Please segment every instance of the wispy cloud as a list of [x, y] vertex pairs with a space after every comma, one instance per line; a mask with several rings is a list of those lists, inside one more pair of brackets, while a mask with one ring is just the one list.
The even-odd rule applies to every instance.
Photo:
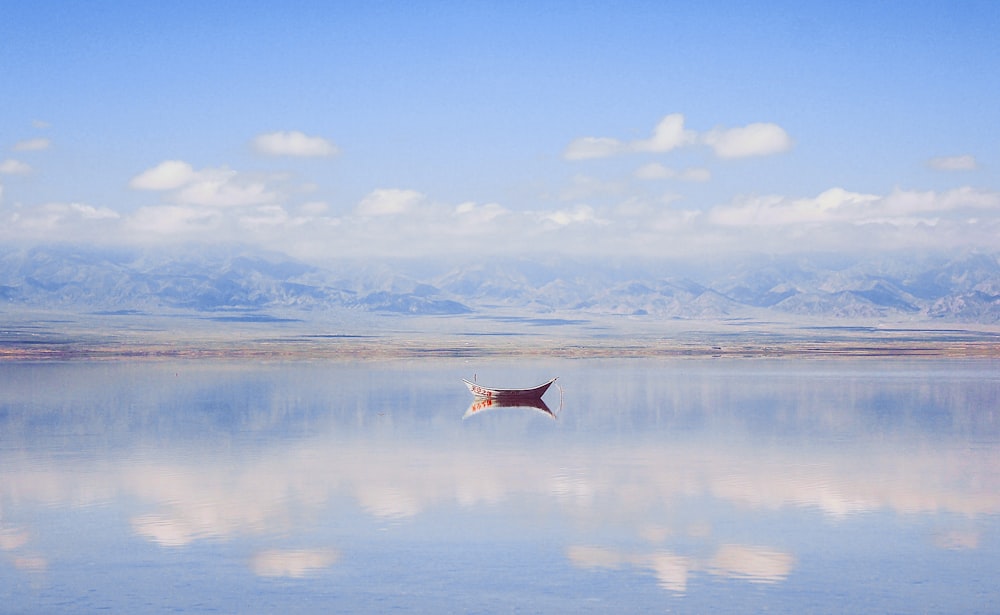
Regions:
[[234, 207], [272, 203], [280, 198], [277, 192], [269, 190], [265, 182], [245, 176], [227, 168], [219, 168], [200, 171], [197, 179], [181, 188], [175, 195], [176, 200], [181, 203], [217, 207]]
[[629, 151], [624, 143], [616, 139], [603, 137], [581, 137], [571, 142], [567, 147], [563, 154], [565, 159], [570, 160], [583, 160], [588, 159], [605, 158]]
[[316, 136], [310, 136], [298, 131], [280, 131], [257, 135], [252, 142], [254, 150], [260, 154], [272, 156], [313, 157], [326, 157], [338, 154], [339, 150], [332, 142], [324, 138]]
[[872, 206], [880, 200], [877, 195], [854, 193], [838, 187], [826, 191], [813, 198], [804, 198], [792, 199], [779, 195], [741, 197], [728, 204], [713, 208], [709, 213], [710, 219], [713, 223], [724, 226], [744, 227], [749, 226], [779, 226], [809, 223], [840, 221], [855, 222], [862, 220], [879, 208]]
[[894, 226], [913, 226], [916, 222], [935, 227], [943, 218], [976, 216], [989, 212], [993, 218], [1000, 207], [1000, 194], [967, 188], [961, 188], [939, 193], [931, 191], [926, 192], [897, 190], [887, 195], [857, 193], [840, 188], [832, 188], [812, 198], [790, 198], [778, 195], [738, 198], [731, 203], [713, 208], [709, 213], [711, 222], [724, 226], [786, 226], [806, 224], [843, 223], [855, 225], [878, 224]]
[[497, 203], [490, 203], [481, 205], [474, 202], [464, 202], [455, 207], [455, 212], [456, 216], [461, 219], [462, 226], [480, 226], [492, 223], [497, 218], [511, 212]]
[[774, 123], [753, 123], [742, 127], [728, 128], [717, 128], [701, 134], [684, 126], [685, 120], [683, 114], [676, 113], [665, 116], [656, 126], [651, 137], [630, 141], [623, 141], [608, 137], [582, 137], [574, 140], [566, 148], [563, 155], [566, 160], [578, 160], [604, 158], [629, 153], [662, 153], [698, 144], [708, 145], [718, 157], [723, 159], [770, 155], [786, 151], [793, 146], [793, 141], [783, 128]]
[[13, 159], [6, 159], [0, 163], [0, 174], [21, 175], [25, 175], [31, 173], [32, 169], [29, 164]]
[[627, 188], [625, 183], [618, 181], [609, 181], [587, 175], [578, 174], [571, 178], [568, 185], [559, 192], [558, 198], [562, 201], [572, 201], [598, 198], [621, 197], [625, 192]]
[[543, 220], [553, 223], [558, 226], [563, 227], [575, 224], [592, 224], [607, 225], [608, 221], [601, 219], [593, 207], [586, 205], [577, 205], [570, 208], [557, 210], [552, 212], [547, 212], [542, 215]]
[[657, 162], [653, 162], [640, 167], [632, 174], [636, 179], [647, 180], [653, 180], [674, 179], [683, 181], [702, 182], [711, 180], [711, 172], [705, 168], [695, 167], [680, 169], [674, 169]]
[[16, 142], [12, 148], [15, 151], [36, 151], [48, 149], [51, 145], [51, 141], [46, 138], [35, 138], [31, 139]]
[[144, 239], [166, 238], [182, 241], [209, 238], [232, 239], [232, 237], [221, 236], [217, 232], [223, 224], [225, 218], [219, 210], [173, 205], [142, 207], [128, 217], [125, 223], [125, 228], [132, 233], [136, 233]]
[[966, 154], [966, 155], [939, 157], [932, 158], [926, 163], [930, 168], [942, 171], [966, 171], [977, 170], [979, 167], [977, 160], [974, 156]]
[[16, 206], [4, 216], [0, 216], [0, 228], [4, 228], [7, 234], [0, 234], [0, 238], [11, 239], [40, 239], [60, 241], [88, 240], [94, 233], [98, 234], [107, 229], [114, 229], [122, 217], [119, 213], [105, 207], [99, 207], [77, 202], [63, 203], [55, 202], [31, 207]]
[[406, 213], [412, 210], [424, 199], [424, 195], [414, 190], [390, 189], [378, 189], [373, 191], [360, 202], [356, 209], [357, 214], [364, 217], [377, 216], [387, 216]]

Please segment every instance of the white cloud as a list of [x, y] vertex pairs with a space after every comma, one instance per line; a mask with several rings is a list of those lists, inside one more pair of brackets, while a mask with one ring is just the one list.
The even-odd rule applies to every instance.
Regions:
[[189, 163], [178, 160], [167, 160], [131, 179], [129, 186], [135, 189], [163, 191], [176, 190], [172, 198], [181, 204], [226, 207], [272, 203], [280, 197], [273, 191], [269, 191], [264, 181], [243, 175], [227, 167], [202, 169], [196, 172]]
[[937, 249], [985, 247], [993, 249], [1000, 229], [1000, 193], [963, 188], [942, 192], [895, 191], [887, 195], [864, 194], [833, 188], [811, 198], [793, 198], [777, 195], [738, 198], [731, 203], [710, 209], [707, 220], [712, 228], [733, 236], [733, 242], [754, 250], [768, 245], [770, 250], [793, 251], [802, 249], [852, 251], [860, 249], [896, 249], [919, 248]]
[[196, 180], [186, 185], [177, 192], [175, 197], [180, 203], [218, 207], [230, 207], [270, 203], [279, 198], [277, 194], [268, 190], [264, 182], [246, 178], [234, 171], [222, 167], [222, 169], [207, 169], [199, 172]]
[[141, 208], [132, 214], [126, 222], [126, 227], [131, 231], [158, 236], [175, 236], [181, 239], [194, 235], [207, 236], [206, 234], [217, 230], [221, 224], [223, 216], [216, 210], [183, 206], [151, 206]]
[[568, 209], [564, 209], [546, 213], [541, 216], [543, 220], [554, 223], [559, 226], [566, 226], [574, 224], [588, 223], [607, 224], [607, 221], [599, 218], [594, 208], [588, 205], [581, 204]]
[[54, 202], [31, 207], [16, 206], [0, 219], [0, 239], [10, 239], [77, 240], [99, 231], [120, 218], [118, 213], [106, 207], [99, 207], [77, 202], [64, 203]]
[[51, 127], [51, 123], [41, 120], [36, 119], [32, 121], [32, 126], [39, 129], [46, 129]]
[[279, 131], [258, 135], [253, 139], [253, 148], [260, 154], [275, 156], [315, 157], [323, 157], [335, 155], [339, 152], [338, 148], [331, 142], [321, 137], [313, 136], [308, 136], [298, 131]]
[[567, 147], [564, 153], [564, 158], [568, 160], [578, 160], [604, 158], [612, 156], [628, 151], [627, 147], [621, 142], [615, 139], [610, 138], [588, 137], [584, 137], [573, 140]]
[[490, 224], [497, 218], [510, 212], [507, 209], [496, 203], [492, 203], [481, 205], [471, 202], [464, 202], [455, 207], [455, 215], [464, 223], [469, 226], [476, 226]]
[[698, 135], [693, 131], [684, 129], [684, 114], [675, 113], [665, 116], [656, 126], [651, 137], [647, 139], [636, 140], [626, 143], [613, 138], [601, 137], [582, 137], [571, 142], [564, 152], [564, 159], [575, 160], [603, 158], [625, 153], [636, 152], [663, 153], [687, 145], [694, 144]]
[[15, 151], [36, 151], [48, 149], [51, 145], [51, 141], [46, 138], [36, 138], [32, 139], [24, 140], [15, 143], [12, 149]]
[[424, 199], [424, 195], [414, 190], [392, 189], [376, 189], [366, 196], [359, 204], [356, 209], [357, 214], [365, 217], [395, 215], [405, 213], [411, 210]]
[[684, 127], [685, 115], [678, 113], [666, 115], [657, 125], [650, 138], [623, 142], [614, 138], [600, 137], [582, 137], [571, 142], [564, 152], [564, 159], [572, 160], [604, 158], [627, 153], [664, 153], [676, 149], [701, 143], [709, 146], [720, 159], [768, 155], [786, 151], [792, 147], [793, 142], [785, 130], [774, 123], [753, 123], [746, 126], [728, 129], [717, 128], [702, 134]]
[[70, 203], [67, 207], [68, 211], [84, 219], [94, 220], [109, 219], [118, 219], [121, 215], [107, 207], [96, 207], [89, 205], [78, 203]]
[[695, 143], [698, 133], [684, 128], [684, 114], [676, 113], [665, 116], [655, 127], [653, 136], [649, 139], [631, 142], [630, 148], [632, 151], [661, 153]]
[[717, 207], [710, 211], [710, 218], [713, 223], [725, 226], [775, 226], [808, 223], [863, 219], [866, 214], [864, 208], [878, 201], [879, 197], [875, 195], [855, 193], [839, 188], [833, 188], [822, 193], [815, 198], [793, 199], [778, 195], [738, 198], [731, 204]]
[[169, 190], [178, 188], [193, 181], [198, 176], [189, 163], [178, 160], [166, 160], [132, 178], [129, 184], [132, 189], [151, 190]]
[[977, 170], [979, 167], [978, 163], [973, 155], [966, 155], [943, 157], [936, 157], [929, 160], [927, 164], [932, 169], [943, 171], [966, 171]]
[[786, 151], [792, 147], [793, 143], [791, 139], [784, 129], [774, 123], [754, 123], [746, 126], [728, 129], [715, 129], [704, 134], [702, 140], [713, 149], [716, 155], [721, 158], [737, 158], [770, 155]]
[[887, 214], [902, 216], [929, 212], [942, 214], [954, 212], [978, 210], [993, 210], [1000, 214], [1000, 194], [976, 189], [969, 187], [962, 187], [939, 193], [932, 191], [921, 192], [915, 191], [895, 190], [884, 198], [884, 209]]
[[0, 163], [0, 174], [22, 175], [29, 174], [32, 170], [29, 165], [20, 161], [13, 159], [7, 159]]
[[[456, 251], [496, 254], [554, 250], [566, 254], [607, 254], [675, 257], [742, 251], [792, 252], [815, 249], [849, 251], [873, 248], [991, 246], [1000, 231], [1000, 194], [964, 188], [941, 193], [900, 191], [879, 195], [834, 188], [809, 197], [774, 195], [740, 197], [705, 211], [694, 205], [682, 206], [674, 194], [650, 196], [623, 195], [589, 203], [574, 203], [567, 207], [512, 209], [497, 203], [464, 202], [453, 205], [435, 202], [418, 191], [382, 188], [367, 195], [350, 213], [336, 218], [323, 209], [299, 206], [293, 209], [269, 205], [248, 209], [218, 210], [217, 227], [211, 234], [250, 239], [272, 248], [320, 259], [339, 255], [408, 256], [450, 254]], [[194, 232], [216, 218], [186, 221]], [[483, 241], [490, 237], [503, 237], [503, 241]]]
[[707, 168], [692, 167], [679, 170], [667, 167], [657, 162], [645, 164], [633, 173], [634, 178], [645, 180], [651, 180], [674, 179], [685, 181], [700, 182], [710, 181], [711, 177], [711, 173]]
[[[274, 249], [317, 258], [356, 255], [412, 256], [441, 254], [462, 250], [496, 254], [535, 250], [601, 254], [680, 255], [732, 250], [793, 251], [803, 249], [852, 250], [871, 247], [911, 247], [994, 246], [1000, 233], [1000, 194], [966, 187], [942, 192], [896, 190], [886, 194], [859, 193], [838, 186], [811, 196], [775, 195], [741, 196], [707, 207], [673, 193], [677, 185], [640, 184], [634, 180], [708, 181], [713, 175], [706, 167], [671, 167], [654, 159], [624, 169], [621, 176], [609, 180], [582, 174], [566, 179], [562, 187], [546, 193], [547, 204], [506, 206], [493, 202], [442, 203], [416, 190], [382, 187], [351, 203], [319, 200], [327, 195], [305, 192], [301, 176], [242, 172], [226, 167], [196, 168], [184, 160], [164, 160], [131, 178], [131, 188], [161, 193], [162, 202], [123, 215], [106, 208], [78, 204], [10, 205], [10, 189], [0, 215], [0, 237], [38, 236], [47, 239], [85, 240], [125, 236], [125, 241], [210, 239], [243, 240]], [[610, 139], [588, 141], [592, 153], [629, 151], [651, 153], [698, 143], [707, 158], [709, 141], [721, 156], [758, 154], [790, 143], [782, 128], [761, 124], [698, 135], [684, 128], [682, 115], [664, 116], [649, 138], [626, 142]], [[24, 172], [26, 165], [10, 158], [0, 164], [0, 173]]]

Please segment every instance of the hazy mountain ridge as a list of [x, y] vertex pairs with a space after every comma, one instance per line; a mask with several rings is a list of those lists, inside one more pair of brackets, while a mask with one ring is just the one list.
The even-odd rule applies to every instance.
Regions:
[[990, 324], [1000, 322], [1000, 260], [997, 255], [972, 254], [950, 259], [941, 257], [860, 259], [816, 256], [793, 256], [695, 269], [668, 263], [607, 263], [566, 260], [555, 263], [523, 258], [455, 266], [439, 263], [338, 263], [323, 267], [298, 261], [285, 255], [238, 247], [177, 250], [136, 250], [37, 245], [33, 248], [0, 250], [0, 300], [12, 306], [100, 311], [139, 311], [153, 313], [164, 310], [236, 311], [353, 309], [411, 314], [440, 314], [487, 313], [498, 308], [522, 310], [527, 313], [569, 312], [660, 318], [736, 318], [793, 315], [838, 318], [929, 319]]

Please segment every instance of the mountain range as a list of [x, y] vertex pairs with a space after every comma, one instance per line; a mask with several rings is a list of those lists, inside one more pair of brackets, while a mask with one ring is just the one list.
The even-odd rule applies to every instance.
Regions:
[[425, 315], [489, 314], [499, 310], [537, 314], [626, 315], [639, 318], [716, 319], [808, 317], [908, 321], [939, 321], [1000, 324], [1000, 254], [851, 256], [814, 254], [747, 258], [739, 261], [707, 263], [604, 261], [549, 257], [489, 260], [349, 262], [312, 264], [285, 255], [244, 246], [190, 246], [184, 249], [36, 245], [0, 247], [0, 302], [10, 308], [153, 314], [174, 310], [217, 313], [264, 314], [271, 310], [294, 311], [307, 318], [310, 312], [338, 309]]

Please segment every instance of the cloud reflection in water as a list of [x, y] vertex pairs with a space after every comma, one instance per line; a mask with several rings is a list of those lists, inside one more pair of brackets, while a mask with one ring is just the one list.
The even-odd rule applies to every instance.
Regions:
[[690, 556], [680, 555], [664, 549], [658, 549], [645, 553], [625, 552], [610, 548], [583, 546], [572, 546], [567, 551], [567, 558], [576, 566], [586, 569], [617, 569], [627, 566], [651, 571], [663, 588], [679, 594], [686, 593], [689, 576], [701, 570], [713, 575], [757, 583], [775, 583], [785, 580], [791, 572], [796, 559], [791, 554], [763, 547], [727, 544], [719, 547], [711, 558], [703, 560]]
[[[937, 521], [925, 534], [927, 547], [950, 553], [978, 552], [990, 545], [992, 521], [1000, 514], [1000, 464], [992, 424], [952, 404], [945, 384], [929, 396], [954, 415], [953, 430], [905, 417], [874, 434], [865, 412], [872, 392], [888, 396], [876, 377], [850, 375], [853, 404], [844, 403], [841, 380], [827, 376], [780, 391], [789, 407], [811, 411], [777, 413], [766, 423], [747, 421], [753, 401], [733, 385], [728, 408], [712, 383], [693, 378], [681, 398], [677, 379], [661, 386], [670, 394], [648, 396], [652, 402], [619, 404], [622, 389], [599, 389], [596, 378], [576, 377], [575, 403], [556, 422], [534, 410], [491, 412], [463, 422], [464, 391], [434, 393], [443, 377], [431, 369], [405, 380], [390, 402], [371, 403], [367, 382], [350, 373], [324, 381], [300, 366], [283, 371], [229, 365], [189, 379], [160, 378], [178, 368], [149, 365], [140, 368], [145, 397], [125, 403], [147, 408], [123, 423], [113, 411], [90, 411], [86, 408], [114, 408], [115, 371], [97, 381], [81, 411], [61, 413], [40, 432], [25, 428], [39, 410], [5, 392], [7, 409], [26, 407], [24, 418], [9, 409], [4, 418], [0, 455], [0, 554], [17, 570], [45, 570], [53, 558], [40, 539], [49, 529], [34, 511], [121, 507], [129, 524], [122, 531], [174, 552], [208, 541], [247, 544], [247, 570], [260, 577], [308, 578], [342, 566], [363, 566], [364, 539], [391, 521], [407, 521], [387, 538], [389, 547], [442, 532], [456, 549], [483, 540], [557, 549], [571, 571], [631, 570], [651, 575], [672, 595], [688, 594], [695, 574], [747, 584], [776, 585], [787, 581], [802, 564], [823, 556], [809, 541], [833, 528], [849, 533], [857, 521], [883, 512], [912, 518], [932, 514]], [[99, 433], [101, 438], [69, 440], [80, 449], [68, 455], [45, 433]], [[73, 365], [40, 370], [60, 383], [73, 375]], [[843, 411], [834, 415], [816, 404], [826, 396]], [[961, 403], [972, 395], [962, 382], [954, 399]], [[574, 382], [573, 369], [562, 369], [564, 383]], [[818, 428], [815, 416], [835, 419]], [[624, 389], [642, 388], [624, 378]], [[379, 383], [396, 382], [394, 372]], [[86, 399], [88, 388], [73, 389]]]
[[337, 551], [329, 549], [295, 550], [276, 550], [272, 549], [260, 552], [254, 555], [251, 562], [251, 567], [255, 574], [264, 577], [282, 577], [301, 578], [328, 567], [336, 563], [340, 556]]

